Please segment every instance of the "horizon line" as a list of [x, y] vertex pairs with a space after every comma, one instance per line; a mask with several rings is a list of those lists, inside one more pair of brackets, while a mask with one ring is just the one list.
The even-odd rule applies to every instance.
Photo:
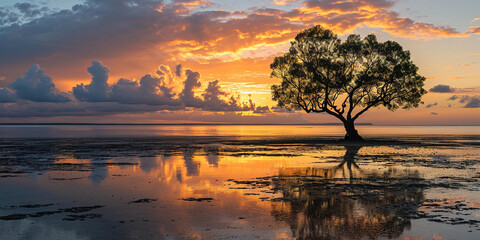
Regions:
[[[49, 123], [0, 123], [0, 126], [12, 125], [19, 126], [25, 125], [29, 126], [34, 125], [66, 125], [64, 126], [73, 125], [83, 125], [87, 126], [89, 125], [96, 126], [94, 125], [103, 126], [111, 125], [118, 126], [183, 126], [213, 126], [217, 125], [226, 126], [242, 126], [240, 125], [253, 126], [257, 125], [260, 126], [319, 126], [343, 126], [343, 123], [295, 123], [297, 124], [289, 123], [59, 123], [51, 122]], [[354, 125], [361, 126], [480, 126], [480, 124], [435, 124], [431, 125], [423, 124], [379, 124], [381, 125], [370, 123], [357, 123]]]
[[[297, 124], [283, 123], [259, 123], [261, 124], [255, 123], [57, 123], [51, 122], [53, 123], [0, 123], [0, 125], [139, 125], [152, 126], [157, 125], [161, 126], [162, 125], [166, 126], [171, 125], [228, 125], [283, 125], [336, 125], [343, 126], [343, 123], [306, 123], [302, 124], [302, 123]], [[373, 123], [358, 123], [355, 125], [373, 125]]]

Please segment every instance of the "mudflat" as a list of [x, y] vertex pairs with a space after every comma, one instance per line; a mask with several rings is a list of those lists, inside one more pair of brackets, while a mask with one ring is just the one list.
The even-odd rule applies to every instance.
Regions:
[[476, 239], [480, 233], [480, 135], [438, 135], [432, 136], [371, 137], [364, 143], [344, 143], [331, 137], [301, 136], [218, 136], [214, 137], [188, 136], [77, 138], [2, 138], [0, 142], [0, 239], [263, 239], [415, 239]]

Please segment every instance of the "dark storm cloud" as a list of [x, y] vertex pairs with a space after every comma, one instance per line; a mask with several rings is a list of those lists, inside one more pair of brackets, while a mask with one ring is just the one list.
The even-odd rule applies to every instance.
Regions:
[[455, 89], [448, 85], [442, 85], [440, 84], [435, 86], [429, 90], [430, 92], [439, 93], [451, 93], [455, 92]]
[[68, 94], [61, 92], [55, 88], [55, 85], [50, 77], [46, 75], [44, 70], [40, 68], [38, 64], [34, 64], [25, 74], [23, 78], [19, 78], [15, 81], [9, 85], [9, 88], [14, 91], [17, 98], [38, 102], [68, 102], [72, 100], [66, 95]]

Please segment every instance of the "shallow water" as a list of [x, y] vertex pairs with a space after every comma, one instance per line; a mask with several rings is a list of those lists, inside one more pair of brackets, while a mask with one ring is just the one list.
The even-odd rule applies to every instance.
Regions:
[[[256, 136], [260, 137], [271, 136], [279, 137], [282, 136], [316, 136], [337, 137], [345, 135], [344, 127], [339, 125], [330, 126], [320, 125], [0, 125], [0, 138], [69, 138], [90, 137], [94, 138], [127, 137], [200, 136], [228, 136], [245, 137]], [[356, 127], [361, 135], [367, 137], [388, 136], [413, 136], [474, 135], [480, 135], [480, 126], [382, 126], [360, 125]]]
[[[145, 136], [148, 128], [134, 137], [128, 133], [109, 134], [95, 135], [93, 130], [82, 137], [72, 138], [71, 126], [51, 131], [57, 135], [29, 136], [37, 138], [1, 138], [0, 146], [0, 239], [268, 239], [476, 239], [480, 233], [480, 134], [474, 133], [479, 127], [468, 130], [469, 135], [449, 134], [432, 135], [428, 129], [423, 136], [404, 135], [395, 138], [372, 133], [365, 144], [343, 144], [327, 134], [316, 134], [299, 130], [304, 126], [284, 127], [282, 131], [262, 126], [248, 126], [242, 134], [238, 128], [228, 136], [226, 126], [214, 127], [203, 126], [186, 137], [187, 130], [171, 129], [186, 132], [154, 134], [156, 130], [150, 129], [152, 136]], [[5, 137], [6, 131], [0, 127], [0, 135]], [[336, 131], [334, 126], [328, 131]]]

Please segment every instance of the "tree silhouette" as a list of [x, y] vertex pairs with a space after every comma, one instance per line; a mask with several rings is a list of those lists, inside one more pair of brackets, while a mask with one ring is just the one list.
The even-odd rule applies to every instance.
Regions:
[[280, 107], [285, 107], [289, 109], [302, 109], [309, 113], [327, 113], [341, 120], [346, 130], [345, 140], [363, 140], [355, 128], [354, 122], [364, 113], [373, 107], [383, 106], [392, 111], [401, 107], [405, 109], [416, 107], [421, 103], [421, 97], [427, 92], [423, 88], [425, 78], [417, 73], [418, 69], [411, 60], [409, 51], [404, 51], [401, 45], [394, 41], [378, 42], [375, 35], [371, 34], [362, 39], [357, 35], [351, 35], [343, 42], [330, 30], [325, 29], [320, 26], [316, 26], [299, 33], [291, 44], [290, 51], [282, 56], [276, 57], [271, 65], [272, 72], [271, 76], [281, 79], [281, 84], [272, 86], [272, 97]]

